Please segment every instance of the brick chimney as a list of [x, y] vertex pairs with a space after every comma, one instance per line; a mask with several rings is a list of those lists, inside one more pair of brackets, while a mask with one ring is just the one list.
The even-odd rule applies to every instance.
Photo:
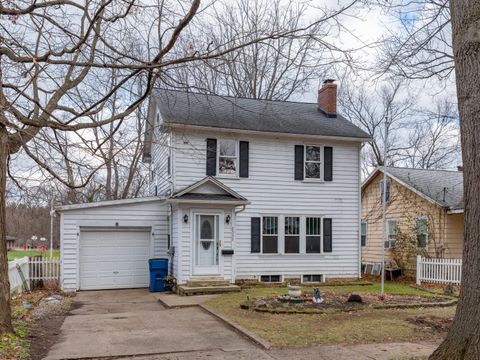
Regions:
[[329, 117], [336, 117], [337, 109], [337, 85], [333, 82], [336, 80], [331, 79], [327, 79], [323, 82], [323, 86], [318, 90], [318, 99], [317, 101], [319, 110], [325, 113]]

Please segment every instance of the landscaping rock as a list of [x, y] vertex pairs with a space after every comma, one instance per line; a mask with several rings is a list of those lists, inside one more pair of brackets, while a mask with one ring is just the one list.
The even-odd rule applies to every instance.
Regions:
[[362, 297], [360, 295], [356, 294], [351, 294], [347, 300], [347, 302], [352, 303], [352, 302], [357, 303], [363, 303]]
[[445, 288], [444, 290], [444, 294], [448, 296], [453, 296], [454, 294], [454, 289], [452, 284], [448, 284]]

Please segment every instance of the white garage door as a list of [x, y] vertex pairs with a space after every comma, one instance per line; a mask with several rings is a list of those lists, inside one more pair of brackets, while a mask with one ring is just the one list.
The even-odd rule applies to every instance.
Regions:
[[82, 230], [80, 234], [80, 250], [79, 265], [80, 289], [84, 290], [124, 288], [147, 287], [149, 283], [149, 275], [148, 260], [150, 257], [150, 232], [146, 230], [141, 231], [137, 230], [109, 230]]

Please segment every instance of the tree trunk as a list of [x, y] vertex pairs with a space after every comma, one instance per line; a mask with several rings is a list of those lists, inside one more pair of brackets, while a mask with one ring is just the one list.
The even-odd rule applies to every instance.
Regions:
[[459, 301], [453, 324], [446, 339], [429, 359], [478, 359], [480, 355], [480, 276], [480, 137], [480, 2], [476, 0], [451, 0], [450, 5], [452, 20], [453, 46], [454, 54], [458, 101], [459, 105], [464, 173], [464, 191], [465, 213], [463, 263], [461, 288]]
[[5, 202], [6, 184], [8, 148], [8, 134], [4, 126], [0, 126], [0, 335], [6, 332], [13, 332], [13, 328], [11, 319], [10, 300], [10, 287], [8, 273], [8, 265], [6, 239], [6, 206]]

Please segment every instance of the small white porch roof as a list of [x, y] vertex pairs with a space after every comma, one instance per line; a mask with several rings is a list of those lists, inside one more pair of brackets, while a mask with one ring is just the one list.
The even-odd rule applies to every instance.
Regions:
[[246, 198], [239, 194], [229, 187], [213, 177], [208, 176], [203, 179], [172, 195], [168, 200], [168, 202], [175, 203], [203, 203], [229, 205], [246, 205], [250, 203]]

